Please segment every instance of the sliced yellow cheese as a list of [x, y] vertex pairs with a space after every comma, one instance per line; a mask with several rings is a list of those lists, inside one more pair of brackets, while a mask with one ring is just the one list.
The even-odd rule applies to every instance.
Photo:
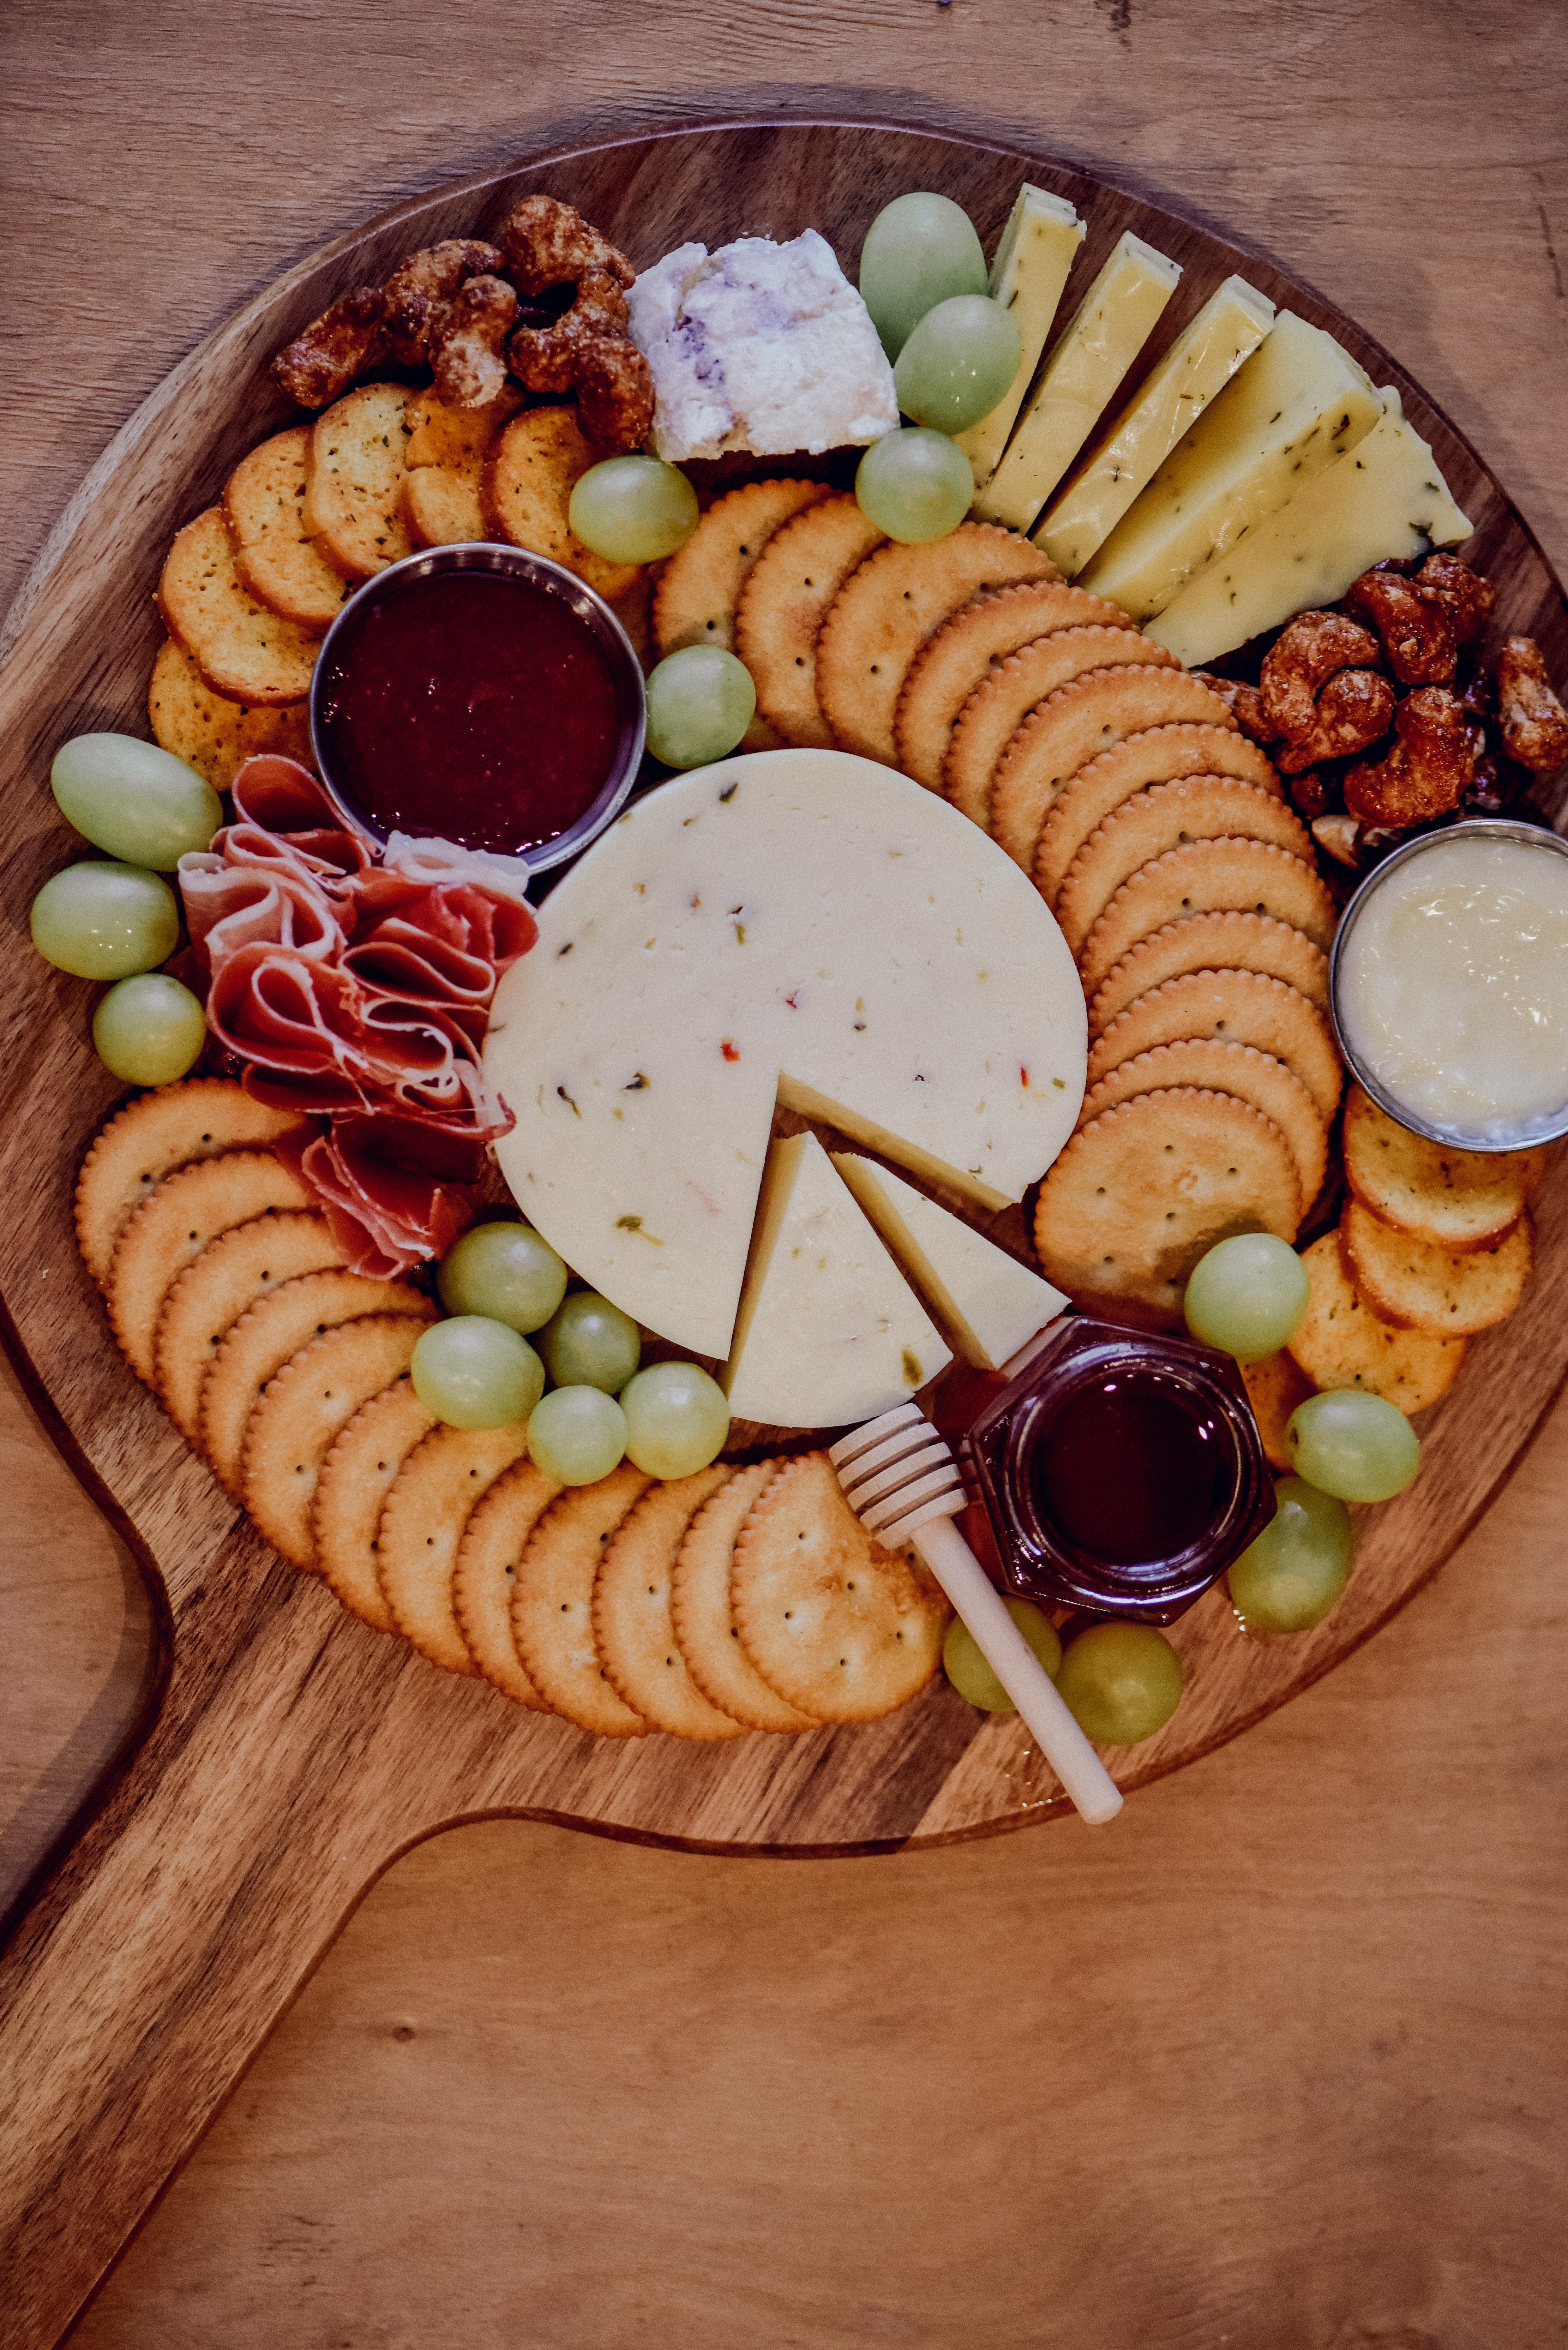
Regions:
[[720, 1376], [734, 1418], [792, 1428], [844, 1426], [876, 1417], [909, 1399], [952, 1359], [950, 1352], [815, 1137], [808, 1133], [774, 1142], [769, 1150], [753, 1240], [732, 1352]]
[[1193, 426], [1079, 576], [1078, 585], [1115, 602], [1140, 622], [1162, 611], [1184, 585], [1371, 433], [1382, 413], [1380, 396], [1365, 370], [1325, 332], [1287, 310]]
[[1334, 603], [1362, 571], [1386, 557], [1407, 558], [1469, 538], [1473, 525], [1454, 502], [1429, 448], [1404, 419], [1398, 393], [1385, 388], [1381, 420], [1366, 438], [1181, 590], [1145, 632], [1190, 666], [1204, 664], [1303, 609]]
[[1127, 232], [1117, 243], [1047, 359], [1012, 442], [973, 509], [978, 517], [1027, 533], [1090, 435], [1167, 305], [1181, 276], [1180, 266]]
[[1237, 276], [1231, 276], [1211, 296], [1085, 460], [1033, 535], [1035, 540], [1068, 579], [1075, 578], [1199, 416], [1267, 335], [1275, 317], [1272, 303]]
[[955, 438], [970, 461], [977, 491], [984, 488], [1002, 456], [1010, 432], [1035, 371], [1085, 228], [1071, 203], [1025, 182], [1000, 242], [990, 273], [991, 297], [1010, 312], [1020, 333], [1021, 362], [1006, 395], [986, 417]]
[[832, 1162], [966, 1360], [981, 1368], [998, 1369], [1066, 1307], [1069, 1300], [1047, 1281], [884, 1168], [857, 1155], [834, 1153]]

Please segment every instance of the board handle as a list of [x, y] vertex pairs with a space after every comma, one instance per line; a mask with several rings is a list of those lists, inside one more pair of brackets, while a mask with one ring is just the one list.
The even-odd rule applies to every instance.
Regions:
[[[145, 1742], [121, 1768], [80, 1835], [47, 1876], [0, 1954], [0, 2339], [5, 2350], [47, 2350], [60, 2339], [163, 2186], [188, 2154], [368, 1885], [399, 1851], [440, 1824], [441, 1770], [410, 1770], [410, 1746], [425, 1735], [390, 1642], [372, 1646], [344, 1617], [327, 1622], [318, 1590], [273, 1575], [225, 1657], [176, 1658], [163, 1701]], [[386, 1689], [371, 1711], [366, 1682], [380, 1677]]]

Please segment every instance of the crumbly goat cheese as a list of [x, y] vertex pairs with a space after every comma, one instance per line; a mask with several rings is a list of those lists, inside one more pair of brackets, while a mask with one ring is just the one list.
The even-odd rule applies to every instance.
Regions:
[[828, 243], [810, 229], [786, 244], [760, 237], [742, 238], [711, 255], [700, 242], [680, 246], [637, 279], [628, 295], [631, 338], [649, 360], [656, 390], [654, 448], [667, 463], [713, 457], [735, 449], [770, 455], [868, 443], [896, 428], [898, 419], [892, 371], [863, 300], [844, 276]]

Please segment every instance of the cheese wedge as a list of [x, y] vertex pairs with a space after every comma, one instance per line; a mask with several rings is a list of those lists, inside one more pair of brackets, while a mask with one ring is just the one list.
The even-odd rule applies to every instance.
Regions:
[[1267, 335], [1275, 317], [1272, 304], [1238, 276], [1231, 276], [1212, 296], [1090, 452], [1032, 536], [1068, 579], [1075, 577], [1199, 416]]
[[1012, 316], [1021, 338], [1021, 363], [1005, 396], [989, 414], [955, 439], [970, 461], [977, 491], [982, 490], [995, 469], [1038, 364], [1085, 230], [1072, 203], [1025, 182], [996, 250], [988, 286], [992, 297]]
[[1384, 388], [1382, 418], [1366, 438], [1181, 590], [1145, 632], [1191, 667], [1206, 663], [1302, 610], [1334, 603], [1361, 572], [1386, 557], [1407, 558], [1464, 541], [1473, 527], [1447, 488], [1431, 451], [1405, 420], [1397, 390]]
[[978, 1367], [996, 1370], [1066, 1307], [1069, 1300], [1048, 1282], [878, 1164], [856, 1155], [834, 1153], [832, 1162], [965, 1359]]
[[1287, 311], [1199, 418], [1078, 577], [1078, 585], [1113, 601], [1140, 623], [1160, 612], [1189, 580], [1372, 432], [1382, 414], [1381, 398], [1366, 371], [1326, 333]]
[[753, 1243], [731, 1355], [720, 1376], [735, 1418], [791, 1428], [846, 1426], [875, 1417], [903, 1402], [950, 1362], [952, 1356], [815, 1137], [808, 1133], [774, 1143], [768, 1154]]
[[704, 1357], [728, 1356], [775, 1100], [986, 1206], [1012, 1201], [1052, 1163], [1074, 1128], [1087, 1061], [1083, 990], [1061, 932], [1030, 880], [993, 842], [943, 800], [893, 770], [836, 752], [800, 749], [753, 754], [674, 779], [634, 803], [569, 871], [539, 908], [537, 944], [502, 978], [493, 1009], [484, 1067], [517, 1121], [495, 1147], [503, 1173], [525, 1213], [583, 1278], [652, 1330]]
[[1004, 455], [973, 506], [976, 516], [1026, 533], [1088, 439], [1173, 294], [1182, 273], [1179, 266], [1128, 232], [1120, 238], [1050, 354]]

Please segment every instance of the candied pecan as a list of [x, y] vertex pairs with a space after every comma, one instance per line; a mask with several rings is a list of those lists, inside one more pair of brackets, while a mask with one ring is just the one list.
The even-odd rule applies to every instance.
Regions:
[[1333, 795], [1329, 783], [1315, 767], [1293, 775], [1290, 783], [1290, 796], [1298, 812], [1310, 823], [1333, 809]]
[[1345, 808], [1366, 825], [1401, 829], [1442, 815], [1458, 806], [1473, 778], [1475, 761], [1473, 732], [1457, 698], [1443, 687], [1428, 686], [1411, 692], [1394, 712], [1396, 741], [1381, 762], [1353, 766], [1345, 778]]
[[1224, 702], [1241, 733], [1256, 743], [1264, 745], [1277, 740], [1281, 730], [1272, 723], [1265, 711], [1259, 689], [1244, 682], [1198, 671], [1193, 675]]
[[629, 315], [623, 293], [607, 273], [596, 269], [585, 273], [570, 307], [550, 326], [522, 326], [513, 337], [508, 355], [513, 371], [529, 389], [545, 393], [566, 393], [575, 389], [587, 346], [607, 338], [625, 338]]
[[1384, 683], [1367, 668], [1379, 655], [1376, 639], [1356, 622], [1333, 612], [1308, 610], [1293, 619], [1263, 660], [1259, 691], [1265, 720], [1288, 746], [1276, 759], [1283, 773], [1302, 770], [1322, 758], [1348, 754], [1364, 748], [1387, 727], [1392, 700], [1376, 724], [1365, 731], [1380, 703], [1364, 686], [1342, 687], [1339, 672], [1366, 673], [1373, 685]]
[[1438, 590], [1384, 570], [1370, 570], [1351, 584], [1343, 601], [1366, 617], [1378, 634], [1390, 668], [1400, 683], [1415, 686], [1449, 685], [1457, 671], [1456, 632], [1445, 600]]
[[579, 281], [589, 271], [605, 272], [621, 289], [631, 286], [636, 274], [628, 261], [573, 208], [550, 196], [540, 194], [521, 199], [498, 233], [506, 268], [520, 293], [534, 296], [557, 285]]
[[1355, 869], [1360, 862], [1358, 851], [1362, 827], [1355, 818], [1343, 812], [1322, 814], [1313, 821], [1310, 829], [1318, 847], [1343, 866]]
[[1289, 775], [1322, 760], [1353, 755], [1369, 747], [1387, 730], [1394, 715], [1397, 696], [1390, 681], [1376, 671], [1347, 668], [1331, 678], [1317, 699], [1313, 730], [1303, 738], [1292, 742], [1275, 756], [1281, 772]]
[[439, 328], [442, 310], [469, 278], [497, 274], [504, 263], [498, 248], [481, 240], [448, 240], [409, 255], [390, 275], [386, 285], [386, 318], [394, 356], [401, 365], [415, 366], [431, 361], [431, 329]]
[[507, 369], [503, 349], [517, 316], [518, 299], [512, 286], [495, 276], [484, 275], [470, 278], [442, 307], [429, 339], [436, 397], [453, 407], [475, 407], [495, 398], [504, 387]]
[[1493, 584], [1451, 553], [1438, 549], [1428, 556], [1416, 576], [1416, 584], [1437, 592], [1446, 608], [1458, 646], [1474, 642], [1483, 635], [1497, 596]]
[[274, 359], [272, 372], [283, 390], [303, 408], [322, 409], [339, 398], [358, 374], [381, 360], [386, 355], [383, 290], [365, 285], [346, 294], [321, 314]]
[[644, 446], [652, 427], [655, 400], [651, 373], [645, 357], [628, 338], [603, 338], [587, 346], [577, 376], [580, 422], [587, 436], [609, 451], [624, 452]]
[[1568, 758], [1568, 712], [1553, 689], [1539, 645], [1528, 637], [1508, 637], [1497, 659], [1498, 720], [1504, 748], [1511, 757], [1537, 775], [1550, 775]]

